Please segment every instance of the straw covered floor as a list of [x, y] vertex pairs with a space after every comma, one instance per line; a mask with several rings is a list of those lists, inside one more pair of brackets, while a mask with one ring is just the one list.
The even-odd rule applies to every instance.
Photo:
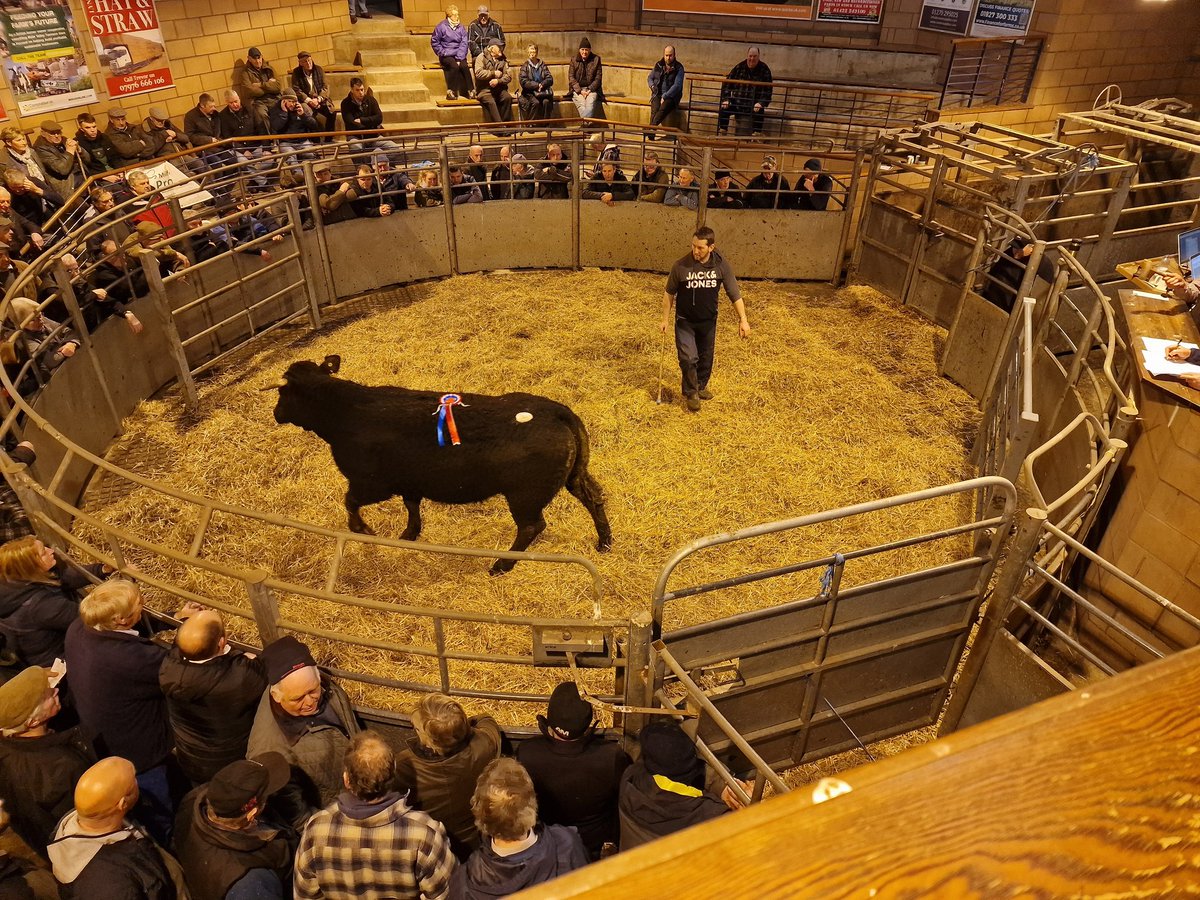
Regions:
[[[341, 354], [341, 377], [367, 384], [462, 392], [532, 391], [566, 403], [583, 419], [591, 438], [591, 471], [604, 488], [615, 541], [611, 553], [599, 553], [590, 516], [565, 490], [546, 511], [547, 528], [530, 550], [584, 556], [597, 564], [603, 580], [601, 615], [618, 619], [648, 608], [657, 573], [677, 549], [700, 537], [912, 491], [969, 477], [965, 452], [978, 417], [970, 397], [935, 373], [943, 331], [866, 287], [761, 282], [742, 285], [753, 335], [741, 341], [731, 308], [722, 307], [711, 399], [697, 415], [683, 409], [672, 341], [659, 333], [664, 278], [653, 274], [590, 270], [581, 272], [499, 272], [421, 284], [340, 305], [318, 334], [300, 324], [277, 332], [201, 382], [202, 416], [188, 418], [176, 391], [143, 403], [109, 453], [116, 464], [184, 491], [330, 528], [345, 529], [344, 481], [321, 438], [273, 420], [275, 394], [266, 390], [293, 361]], [[489, 559], [437, 555], [349, 542], [338, 570], [336, 592], [391, 604], [538, 617], [591, 617], [596, 599], [582, 567], [521, 562], [506, 577], [488, 577]], [[671, 589], [950, 526], [969, 515], [961, 499], [703, 551], [676, 570]], [[201, 545], [201, 556], [242, 570], [263, 569], [291, 583], [321, 590], [328, 579], [336, 541], [217, 512]], [[187, 553], [200, 515], [186, 503], [107, 474], [89, 493], [89, 513], [154, 543]], [[426, 618], [280, 594], [282, 615], [311, 628], [407, 647], [434, 647], [433, 627]], [[502, 497], [477, 506], [424, 505], [423, 542], [507, 549], [516, 531]], [[669, 604], [666, 628], [815, 594], [819, 570]], [[314, 640], [323, 662], [378, 676], [436, 685], [437, 661], [416, 653]], [[130, 562], [229, 608], [249, 610], [244, 583], [126, 546]], [[449, 664], [456, 689], [547, 693], [564, 672], [468, 661]], [[530, 651], [529, 627], [448, 621], [444, 638], [450, 652], [524, 654]], [[962, 549], [962, 542], [945, 541], [848, 564], [844, 586], [891, 574], [895, 567], [940, 563]], [[379, 535], [398, 538], [407, 518], [399, 498], [362, 510]], [[404, 707], [403, 698], [383, 688], [359, 687], [357, 697], [373, 706]], [[518, 704], [499, 718], [531, 723], [535, 704]], [[589, 676], [596, 691], [612, 690], [611, 671]], [[251, 621], [233, 619], [232, 630], [255, 642]], [[436, 446], [431, 408], [429, 453], [455, 452]], [[167, 608], [176, 601], [151, 589], [151, 600]], [[665, 403], [656, 404], [662, 359]]]

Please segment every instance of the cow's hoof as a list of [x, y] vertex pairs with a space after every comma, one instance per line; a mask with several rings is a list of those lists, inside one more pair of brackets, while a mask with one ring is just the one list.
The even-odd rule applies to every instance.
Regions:
[[356, 533], [368, 535], [374, 535], [375, 533], [373, 529], [364, 522], [361, 521], [357, 522], [351, 522], [349, 526], [351, 531]]
[[515, 564], [513, 561], [499, 560], [489, 569], [489, 575], [493, 577], [503, 575], [511, 571]]
[[599, 541], [597, 545], [597, 550], [601, 552], [607, 552], [611, 550], [613, 545], [612, 538], [607, 538], [609, 539]]

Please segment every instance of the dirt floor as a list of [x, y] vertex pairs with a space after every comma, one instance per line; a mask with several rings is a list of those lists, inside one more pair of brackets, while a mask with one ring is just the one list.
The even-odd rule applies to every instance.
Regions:
[[[593, 473], [604, 488], [616, 542], [610, 554], [598, 553], [592, 520], [565, 491], [545, 512], [549, 526], [531, 550], [583, 556], [596, 564], [604, 586], [598, 598], [582, 566], [523, 562], [504, 578], [488, 577], [489, 560], [348, 543], [336, 570], [335, 591], [383, 603], [462, 611], [474, 616], [591, 617], [598, 601], [602, 616], [622, 619], [649, 606], [657, 574], [677, 549], [698, 538], [969, 478], [966, 450], [978, 419], [972, 399], [936, 374], [936, 360], [945, 332], [867, 288], [767, 282], [743, 285], [753, 335], [741, 341], [731, 308], [722, 308], [711, 400], [695, 415], [681, 404], [673, 346], [660, 335], [662, 276], [591, 269], [583, 272], [492, 273], [421, 284], [340, 305], [316, 335], [301, 326], [277, 332], [201, 382], [202, 416], [187, 418], [176, 392], [143, 403], [110, 453], [113, 462], [181, 490], [331, 529], [345, 528], [344, 481], [319, 437], [273, 420], [274, 393], [267, 391], [292, 361], [341, 355], [341, 377], [364, 383], [444, 391], [540, 393], [570, 405], [590, 429]], [[915, 510], [846, 521], [703, 552], [676, 571], [670, 589], [868, 545], [961, 522], [968, 512], [961, 502], [939, 502]], [[387, 678], [436, 684], [435, 637], [429, 618], [346, 606], [280, 593], [281, 612], [296, 624], [410, 648], [416, 653], [315, 642], [324, 662]], [[259, 568], [296, 585], [324, 589], [336, 554], [335, 541], [218, 511], [202, 543], [201, 556], [243, 570]], [[190, 505], [107, 475], [89, 493], [89, 512], [158, 544], [187, 553], [200, 515]], [[515, 529], [501, 498], [475, 507], [424, 506], [423, 542], [507, 549]], [[814, 594], [819, 570], [787, 581], [703, 595], [667, 606], [667, 628]], [[134, 565], [229, 607], [248, 610], [245, 584], [128, 547]], [[561, 673], [468, 660], [449, 664], [450, 679], [459, 688], [547, 693]], [[446, 622], [445, 647], [468, 654], [527, 654], [530, 628], [473, 622]], [[944, 544], [847, 565], [844, 585], [862, 583], [903, 566], [943, 562], [957, 547]], [[383, 536], [397, 538], [405, 525], [404, 505], [397, 499], [364, 510], [365, 519]], [[358, 699], [380, 707], [403, 705], [405, 695], [368, 687]], [[534, 706], [516, 703], [502, 718], [530, 723]], [[610, 672], [588, 678], [594, 691], [612, 690]], [[232, 620], [234, 630], [255, 641], [251, 622]], [[664, 404], [657, 404], [661, 364]]]

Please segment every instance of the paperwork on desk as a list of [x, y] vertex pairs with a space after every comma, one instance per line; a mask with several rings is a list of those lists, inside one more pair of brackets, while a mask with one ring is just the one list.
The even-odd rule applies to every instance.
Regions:
[[[1200, 365], [1173, 361], [1166, 358], [1166, 349], [1176, 346], [1176, 340], [1142, 337], [1145, 348], [1143, 352], [1144, 364], [1147, 372], [1153, 376], [1192, 374], [1200, 374]], [[1182, 342], [1178, 346], [1191, 350], [1200, 349], [1195, 343]]]
[[1144, 299], [1174, 303], [1178, 302], [1174, 296], [1163, 292], [1156, 293], [1152, 293], [1141, 290], [1133, 290], [1132, 295], [1140, 299]]

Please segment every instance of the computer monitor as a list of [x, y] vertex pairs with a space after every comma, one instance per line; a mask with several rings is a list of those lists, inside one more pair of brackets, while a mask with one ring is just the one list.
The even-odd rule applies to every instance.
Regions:
[[1178, 261], [1181, 266], [1188, 265], [1193, 277], [1200, 276], [1200, 262], [1192, 264], [1200, 255], [1200, 228], [1184, 231], [1178, 237]]

